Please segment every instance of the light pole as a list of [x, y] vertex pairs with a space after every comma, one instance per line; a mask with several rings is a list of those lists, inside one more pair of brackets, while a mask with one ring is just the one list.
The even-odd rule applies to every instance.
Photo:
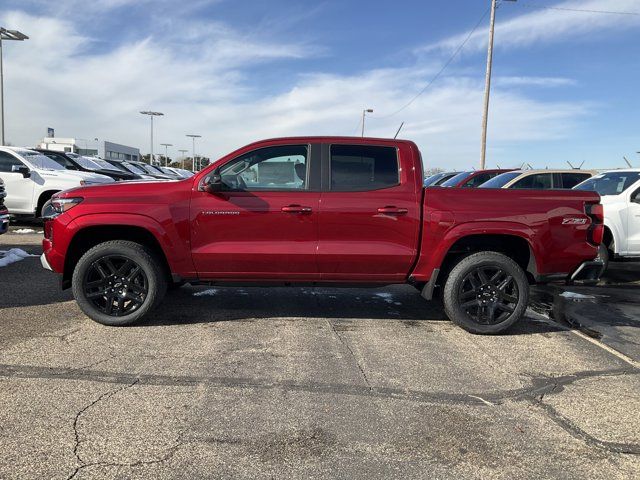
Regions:
[[156, 116], [163, 116], [164, 114], [160, 112], [150, 111], [141, 111], [140, 113], [144, 115], [149, 115], [150, 119], [151, 130], [150, 131], [150, 162], [149, 162], [152, 166], [154, 160], [153, 155], [153, 117]]
[[[495, 14], [497, 6], [497, 0], [491, 0], [491, 9], [488, 47], [487, 56], [487, 61], [485, 81], [485, 88], [484, 105], [482, 121], [481, 157], [480, 166], [480, 170], [485, 169], [486, 157], [486, 145], [487, 131], [488, 115], [490, 92], [494, 38], [495, 22]], [[516, 0], [504, 0], [515, 2]]]
[[362, 124], [361, 137], [364, 137], [365, 125], [365, 119], [366, 113], [373, 113], [373, 109], [364, 109], [362, 113]]
[[188, 150], [184, 149], [180, 149], [182, 150], [178, 150], [178, 152], [182, 153], [182, 159], [181, 164], [183, 171], [184, 169], [184, 160], [186, 152], [188, 152]]
[[22, 41], [30, 38], [26, 35], [16, 30], [10, 30], [0, 27], [0, 146], [4, 146], [5, 142], [4, 110], [3, 74], [2, 51], [2, 41], [7, 40]]
[[197, 170], [195, 164], [196, 163], [195, 156], [195, 139], [197, 138], [201, 138], [201, 135], [193, 134], [186, 134], [187, 137], [191, 137], [192, 139], [193, 144], [192, 148], [193, 156], [193, 166], [194, 170], [199, 171], [199, 167]]
[[168, 148], [169, 146], [173, 146], [173, 144], [163, 143], [160, 144], [161, 146], [165, 146], [165, 167], [169, 166], [168, 165]]

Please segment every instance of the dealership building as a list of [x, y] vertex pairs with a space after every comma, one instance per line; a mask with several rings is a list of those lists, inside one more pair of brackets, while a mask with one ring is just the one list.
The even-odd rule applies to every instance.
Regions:
[[98, 156], [105, 159], [128, 160], [140, 161], [140, 150], [137, 148], [107, 141], [88, 141], [84, 139], [53, 137], [44, 137], [37, 147], [51, 150], [76, 153], [80, 155], [93, 156]]

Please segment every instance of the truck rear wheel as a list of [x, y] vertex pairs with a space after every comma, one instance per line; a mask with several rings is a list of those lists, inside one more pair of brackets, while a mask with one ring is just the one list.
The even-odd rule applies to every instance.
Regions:
[[73, 272], [72, 283], [73, 294], [82, 311], [93, 320], [102, 324], [112, 326], [121, 326], [133, 324], [146, 315], [162, 301], [167, 288], [167, 281], [161, 263], [148, 248], [134, 242], [117, 240], [102, 243], [87, 251], [78, 262]]
[[500, 253], [487, 251], [470, 255], [462, 259], [451, 271], [444, 286], [443, 301], [446, 314], [455, 323], [471, 333], [484, 334], [496, 334], [504, 331], [523, 317], [528, 304], [529, 286], [524, 270], [510, 258]]

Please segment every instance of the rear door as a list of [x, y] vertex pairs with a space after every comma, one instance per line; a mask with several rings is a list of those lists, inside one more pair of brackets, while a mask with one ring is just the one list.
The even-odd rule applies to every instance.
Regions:
[[640, 184], [636, 184], [631, 192], [630, 199], [627, 211], [628, 239], [628, 254], [631, 256], [640, 256]]
[[5, 151], [0, 151], [0, 176], [4, 180], [7, 196], [5, 199], [5, 205], [10, 213], [23, 214], [31, 214], [35, 212], [35, 208], [33, 204], [33, 198], [35, 186], [34, 178], [30, 177], [25, 178], [21, 173], [11, 171], [14, 166], [23, 167], [28, 166], [15, 156]]
[[210, 279], [267, 280], [317, 280], [319, 276], [316, 259], [319, 193], [319, 145], [291, 144], [259, 148], [238, 156], [221, 166], [221, 175], [226, 190], [214, 194], [201, 191], [194, 192], [191, 204], [191, 231], [193, 260], [200, 278]]
[[320, 212], [318, 229], [318, 263], [321, 279], [327, 281], [384, 282], [404, 281], [417, 254], [422, 188], [417, 188], [416, 171], [413, 167], [411, 150], [384, 145], [326, 144], [323, 148], [323, 189], [320, 199]]

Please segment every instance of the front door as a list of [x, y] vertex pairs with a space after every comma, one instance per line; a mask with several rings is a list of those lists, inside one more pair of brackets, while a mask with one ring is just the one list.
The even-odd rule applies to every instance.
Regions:
[[35, 186], [34, 178], [25, 178], [22, 173], [12, 171], [12, 167], [27, 167], [24, 163], [10, 153], [4, 151], [0, 151], [0, 178], [4, 180], [7, 196], [5, 199], [5, 205], [10, 213], [21, 214], [32, 214], [36, 211], [33, 202], [33, 198]]
[[214, 193], [195, 191], [191, 206], [191, 232], [193, 260], [200, 279], [223, 280], [315, 280], [319, 278], [316, 259], [319, 192], [314, 182], [319, 181], [312, 166], [316, 160], [317, 145], [276, 145], [251, 151], [231, 160], [219, 168], [225, 190]]
[[406, 157], [403, 164], [408, 168], [400, 169], [403, 154], [409, 157], [410, 150], [404, 151], [392, 146], [334, 144], [325, 146], [323, 167], [325, 183], [320, 201], [318, 262], [322, 281], [381, 282], [404, 282], [417, 254], [420, 220], [421, 188], [415, 178], [416, 173], [410, 160]]

